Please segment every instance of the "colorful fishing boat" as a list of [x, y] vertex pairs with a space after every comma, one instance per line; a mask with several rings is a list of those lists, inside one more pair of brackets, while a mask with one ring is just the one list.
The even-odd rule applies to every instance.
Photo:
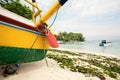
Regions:
[[56, 1], [56, 3], [43, 15], [42, 15], [40, 20], [36, 21], [36, 16], [37, 16], [41, 15], [41, 11], [34, 1], [36, 0], [33, 0], [33, 2], [28, 0], [24, 0], [26, 1], [34, 7], [32, 8], [37, 8], [38, 10], [38, 12], [33, 11], [33, 22], [22, 17], [14, 13], [0, 7], [0, 65], [16, 64], [23, 63], [38, 61], [44, 59], [48, 49], [49, 49], [50, 45], [52, 47], [58, 47], [58, 46], [57, 42], [53, 33], [48, 27], [48, 25], [46, 28], [46, 22], [62, 5], [68, 0], [60, 0]]

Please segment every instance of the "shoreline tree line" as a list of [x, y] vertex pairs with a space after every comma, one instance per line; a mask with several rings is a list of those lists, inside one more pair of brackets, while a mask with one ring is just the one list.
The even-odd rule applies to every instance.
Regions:
[[59, 41], [68, 42], [72, 41], [70, 42], [78, 41], [76, 42], [81, 42], [85, 41], [85, 36], [84, 38], [82, 33], [78, 33], [68, 32], [60, 32], [59, 34], [58, 32], [57, 39]]

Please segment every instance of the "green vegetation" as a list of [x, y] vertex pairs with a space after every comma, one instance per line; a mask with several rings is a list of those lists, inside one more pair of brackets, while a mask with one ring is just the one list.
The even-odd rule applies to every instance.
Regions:
[[88, 74], [94, 76], [98, 76], [103, 73], [98, 71], [97, 71], [93, 68], [88, 67], [87, 69], [87, 67], [77, 66], [79, 65], [75, 66], [75, 59], [73, 59], [66, 57], [56, 55], [48, 54], [47, 53], [47, 57], [50, 58], [54, 59], [55, 60], [59, 63], [60, 67], [65, 68], [66, 67], [72, 71], [75, 72], [80, 72], [86, 74]]
[[[84, 60], [84, 61], [89, 62], [91, 64], [101, 68], [106, 71], [106, 70], [110, 72], [112, 71], [112, 72], [115, 72], [120, 74], [120, 66], [116, 64], [112, 64], [112, 63], [105, 63], [105, 65], [102, 64], [100, 61], [98, 61], [97, 59], [93, 59], [93, 60]], [[83, 60], [83, 59], [82, 59]], [[107, 66], [108, 65], [108, 66]]]
[[90, 74], [92, 74], [92, 76], [98, 76], [103, 73], [98, 71], [97, 72], [94, 68], [90, 67], [92, 68], [88, 68], [80, 66], [76, 66], [76, 69], [78, 69], [78, 72]]
[[[97, 59], [92, 60], [88, 60], [80, 59], [83, 61], [89, 62], [91, 64], [98, 67], [103, 69], [105, 74], [106, 74], [113, 78], [117, 78], [117, 74], [116, 73], [120, 74], [120, 66], [116, 64], [109, 63], [105, 62], [107, 63], [104, 62], [104, 63], [107, 64], [106, 66], [105, 64], [104, 66], [101, 62], [102, 61], [98, 61]], [[108, 66], [107, 65], [108, 65], [110, 65]]]
[[104, 73], [108, 74], [110, 77], [117, 78], [117, 74], [115, 73], [119, 73], [120, 75], [120, 66], [118, 65], [116, 65], [114, 64], [115, 65], [111, 64], [105, 63], [109, 65], [109, 66], [101, 64], [102, 63], [95, 59], [93, 60], [83, 60], [87, 62], [88, 62], [93, 65], [101, 68], [104, 70]]
[[[57, 61], [59, 65], [63, 68], [66, 68], [74, 72], [79, 72], [83, 73], [87, 75], [98, 76], [101, 80], [105, 80], [104, 74], [108, 75], [112, 78], [118, 79], [117, 78], [120, 74], [120, 64], [119, 62], [120, 60], [116, 58], [111, 58], [103, 56], [98, 56], [93, 54], [77, 53], [68, 51], [64, 51], [52, 49], [51, 48], [47, 55], [47, 57], [48, 57]], [[81, 64], [83, 65], [79, 65], [77, 61], [81, 61]], [[83, 56], [87, 56], [87, 59], [82, 58]], [[72, 56], [76, 56], [77, 57], [72, 57]], [[85, 64], [86, 62], [87, 64], [87, 65]], [[70, 58], [69, 56], [70, 54]], [[92, 58], [89, 58], [90, 57]], [[93, 67], [94, 66], [96, 67]]]
[[57, 40], [65, 42], [74, 41], [83, 41], [81, 42], [85, 41], [85, 39], [82, 34], [83, 33], [77, 33], [69, 32], [71, 33], [63, 32], [64, 33], [60, 32], [57, 37]]
[[117, 78], [117, 73], [113, 72], [109, 71], [111, 72], [107, 71], [105, 71], [103, 72], [113, 78]]
[[66, 67], [65, 66], [68, 68], [70, 68], [73, 64], [74, 66], [74, 63], [72, 59], [67, 57], [64, 57], [56, 55], [57, 56], [50, 54], [46, 55], [50, 58], [51, 58], [55, 60], [59, 63], [60, 63], [61, 68], [62, 67]]
[[28, 19], [32, 19], [32, 12], [30, 8], [28, 6], [21, 4], [19, 0], [0, 0], [0, 5], [4, 8], [15, 13], [24, 17]]

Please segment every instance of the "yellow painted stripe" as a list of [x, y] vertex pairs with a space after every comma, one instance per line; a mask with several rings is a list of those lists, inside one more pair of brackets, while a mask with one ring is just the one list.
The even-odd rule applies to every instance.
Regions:
[[[31, 32], [26, 32], [28, 31], [21, 30], [14, 28], [4, 25], [0, 24], [0, 46], [8, 46], [15, 47], [26, 48], [30, 48], [32, 45], [34, 41], [38, 35]], [[39, 37], [35, 43], [33, 47], [33, 48], [38, 49], [45, 49], [43, 48], [48, 49], [49, 48], [49, 44], [45, 37], [43, 36], [39, 36]]]

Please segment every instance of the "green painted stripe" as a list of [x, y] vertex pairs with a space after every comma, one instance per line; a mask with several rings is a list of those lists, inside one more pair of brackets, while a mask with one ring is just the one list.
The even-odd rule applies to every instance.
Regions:
[[0, 46], [0, 65], [5, 65], [9, 64], [22, 63], [31, 62], [38, 61], [44, 59], [47, 52], [47, 50], [39, 49], [32, 49], [22, 48], [10, 47]]

